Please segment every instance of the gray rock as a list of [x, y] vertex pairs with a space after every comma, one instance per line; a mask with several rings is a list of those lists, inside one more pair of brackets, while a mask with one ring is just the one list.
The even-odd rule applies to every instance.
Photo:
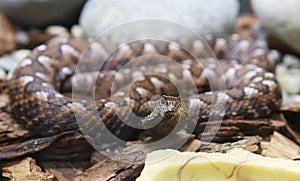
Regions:
[[[105, 36], [112, 36], [112, 38], [120, 41], [124, 41], [147, 36], [153, 37], [156, 36], [163, 38], [168, 37], [186, 37], [188, 31], [181, 28], [179, 24], [169, 23], [165, 21], [179, 23], [184, 27], [200, 34], [205, 34], [209, 33], [213, 34], [226, 33], [231, 32], [235, 23], [239, 8], [239, 3], [235, 0], [212, 0], [208, 1], [190, 0], [135, 0], [128, 0], [124, 1], [114, 0], [89, 0], [85, 5], [80, 16], [79, 22], [86, 34], [95, 38], [105, 31]], [[127, 22], [132, 22], [128, 24], [115, 29], [115, 26], [126, 23]], [[148, 19], [157, 19], [152, 21]]]
[[46, 26], [52, 24], [65, 24], [70, 25], [76, 22], [82, 6], [86, 0], [0, 0], [0, 11], [4, 12], [11, 20], [18, 24], [25, 26], [39, 26], [37, 27]]
[[266, 30], [269, 34], [279, 39], [284, 42], [288, 45], [295, 50], [300, 53], [300, 22], [299, 18], [300, 6], [300, 0], [273, 1], [275, 0], [252, 0], [253, 9], [256, 15], [258, 16]]

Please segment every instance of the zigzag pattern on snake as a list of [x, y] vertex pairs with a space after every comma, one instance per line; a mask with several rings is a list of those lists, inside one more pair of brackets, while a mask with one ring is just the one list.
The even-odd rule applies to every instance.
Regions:
[[[138, 114], [145, 116], [156, 108], [149, 108], [146, 115], [140, 108], [149, 106], [147, 101], [155, 95], [167, 95], [160, 98], [159, 104], [155, 104], [151, 106], [158, 106], [166, 116], [179, 109], [178, 99], [179, 93], [172, 82], [176, 82], [180, 85], [186, 85], [180, 81], [185, 81], [186, 77], [191, 77], [198, 93], [189, 94], [186, 98], [186, 108], [192, 112], [196, 107], [199, 121], [207, 119], [211, 114], [212, 102], [226, 101], [225, 113], [216, 111], [213, 114], [232, 119], [250, 119], [266, 117], [277, 111], [281, 103], [281, 92], [273, 73], [274, 67], [274, 62], [268, 54], [268, 49], [253, 40], [241, 38], [237, 34], [229, 37], [217, 37], [207, 36], [206, 41], [220, 61], [219, 61], [226, 85], [226, 90], [210, 92], [210, 82], [216, 85], [222, 80], [219, 73], [215, 71], [215, 67], [208, 63], [207, 52], [201, 41], [194, 41], [186, 42], [187, 49], [183, 49], [175, 43], [148, 41], [136, 42], [112, 46], [119, 47], [115, 52], [108, 52], [105, 43], [89, 42], [85, 40], [71, 40], [63, 42], [51, 43], [36, 47], [29, 56], [20, 63], [9, 82], [9, 90], [11, 106], [16, 119], [28, 128], [40, 135], [45, 136], [53, 135], [65, 131], [78, 129], [78, 127], [74, 113], [78, 113], [86, 121], [85, 126], [89, 129], [94, 129], [99, 124], [99, 116], [103, 122], [114, 134], [126, 136], [128, 128], [123, 122], [119, 120], [118, 116], [128, 117], [128, 107]], [[72, 99], [60, 92], [70, 91], [72, 85], [78, 89], [74, 92], [83, 94], [93, 89], [88, 80], [93, 73], [86, 72], [96, 70], [103, 63], [100, 74], [95, 81], [92, 77], [92, 83], [101, 84], [96, 88], [97, 116], [91, 112], [95, 108], [89, 100]], [[116, 74], [121, 68], [135, 58], [140, 58], [149, 62], [147, 67], [138, 65], [123, 69], [122, 74]], [[149, 55], [162, 55], [177, 61], [180, 68], [158, 61], [161, 57]], [[123, 92], [125, 86], [138, 76], [140, 78], [131, 85], [128, 95]], [[108, 98], [113, 81], [115, 88], [113, 93], [118, 101]], [[188, 52], [192, 52], [204, 63], [199, 65]], [[86, 61], [76, 70], [80, 72], [77, 76], [73, 76], [80, 59]], [[146, 71], [155, 73], [145, 75]], [[120, 114], [115, 114], [118, 108]], [[182, 89], [189, 90], [189, 86]], [[163, 73], [164, 77], [158, 74]], [[209, 82], [207, 76], [211, 78]]]

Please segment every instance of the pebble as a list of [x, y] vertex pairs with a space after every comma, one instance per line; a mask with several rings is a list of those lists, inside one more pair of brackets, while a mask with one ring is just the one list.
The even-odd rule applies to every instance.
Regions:
[[66, 28], [62, 26], [56, 25], [52, 25], [48, 27], [47, 27], [45, 31], [47, 33], [52, 34], [50, 35], [55, 35], [55, 37], [50, 40], [51, 42], [58, 41], [65, 39], [69, 39], [70, 38], [70, 34]]
[[283, 63], [276, 66], [276, 73], [277, 79], [282, 88], [283, 89], [289, 94], [296, 94], [300, 93], [300, 61], [297, 57], [290, 55], [285, 55], [283, 58]]
[[52, 26], [48, 26], [45, 31], [45, 33], [47, 33], [58, 36], [65, 37], [69, 37], [69, 33], [67, 29], [65, 27], [57, 25], [50, 25]]
[[290, 69], [300, 69], [300, 61], [296, 56], [287, 54], [287, 56], [286, 54], [283, 58], [283, 64]]
[[77, 38], [84, 38], [85, 36], [85, 35], [81, 26], [79, 25], [73, 25], [71, 28], [71, 33], [72, 37]]

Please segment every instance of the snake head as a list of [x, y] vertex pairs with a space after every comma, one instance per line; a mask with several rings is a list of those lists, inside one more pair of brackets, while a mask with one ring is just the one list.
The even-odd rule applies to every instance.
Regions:
[[160, 122], [166, 119], [177, 116], [181, 110], [181, 102], [180, 97], [167, 96], [163, 95], [157, 99], [157, 98], [154, 100], [150, 100], [142, 105], [140, 108], [140, 112], [145, 112], [149, 114], [146, 117], [140, 121], [143, 127], [152, 127], [156, 125]]

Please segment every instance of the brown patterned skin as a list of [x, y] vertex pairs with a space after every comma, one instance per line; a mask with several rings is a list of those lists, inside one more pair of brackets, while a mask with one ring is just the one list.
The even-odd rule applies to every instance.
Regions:
[[[236, 35], [228, 37], [206, 37], [207, 42], [214, 52], [220, 63], [226, 84], [226, 90], [221, 90], [210, 93], [209, 82], [204, 73], [208, 73], [216, 86], [221, 79], [207, 59], [203, 59], [204, 63], [200, 64], [194, 61], [192, 56], [186, 50], [191, 52], [199, 58], [205, 57], [207, 53], [199, 42], [189, 42], [185, 44], [185, 51], [167, 42], [136, 42], [125, 45], [111, 54], [105, 49], [105, 44], [92, 43], [90, 47], [86, 40], [70, 40], [66, 42], [52, 43], [35, 48], [30, 55], [20, 63], [9, 82], [9, 90], [11, 106], [16, 119], [28, 128], [40, 135], [47, 136], [70, 130], [78, 129], [78, 122], [93, 132], [93, 129], [102, 129], [103, 123], [110, 128], [113, 133], [126, 138], [129, 134], [128, 127], [117, 118], [122, 117], [131, 120], [129, 107], [133, 109], [135, 113], [146, 117], [141, 124], [146, 124], [157, 116], [171, 117], [183, 107], [177, 97], [179, 93], [174, 85], [168, 79], [179, 83], [184, 80], [187, 73], [192, 76], [198, 93], [194, 94], [187, 93], [185, 109], [199, 113], [199, 121], [210, 118], [211, 110], [213, 101], [226, 101], [225, 115], [216, 108], [213, 114], [233, 119], [251, 119], [268, 116], [277, 111], [281, 103], [281, 92], [273, 73], [274, 67], [274, 62], [268, 55], [268, 49], [249, 39], [243, 39]], [[164, 63], [153, 61], [152, 57], [144, 58], [153, 63], [146, 67], [148, 71], [159, 72], [163, 70], [169, 77], [163, 77], [155, 74], [143, 76], [144, 69], [131, 67], [129, 71], [123, 71], [120, 77], [116, 77], [116, 72], [133, 58], [153, 54], [163, 55], [174, 59], [182, 65], [183, 69], [178, 71], [175, 67]], [[75, 94], [84, 94], [93, 90], [93, 86], [89, 86], [88, 76], [93, 74], [85, 71], [95, 71], [103, 62], [102, 72], [96, 81], [100, 86], [96, 88], [97, 108], [91, 105], [90, 97], [87, 96], [87, 100], [73, 99], [64, 95], [59, 91], [70, 91], [73, 79], [73, 85], [76, 89]], [[122, 92], [126, 86], [137, 74], [145, 77], [133, 84], [130, 89], [128, 97]], [[72, 76], [81, 57], [85, 62], [76, 70], [80, 72], [75, 80]], [[117, 89], [113, 92], [115, 99], [108, 98], [113, 80]], [[166, 95], [157, 100], [148, 101], [155, 95]], [[77, 123], [75, 117], [75, 112], [81, 116], [82, 120], [77, 117]], [[94, 115], [91, 110], [98, 110]], [[189, 90], [189, 86], [182, 89]], [[99, 122], [99, 116], [103, 121]], [[83, 57], [80, 56], [86, 51]]]

